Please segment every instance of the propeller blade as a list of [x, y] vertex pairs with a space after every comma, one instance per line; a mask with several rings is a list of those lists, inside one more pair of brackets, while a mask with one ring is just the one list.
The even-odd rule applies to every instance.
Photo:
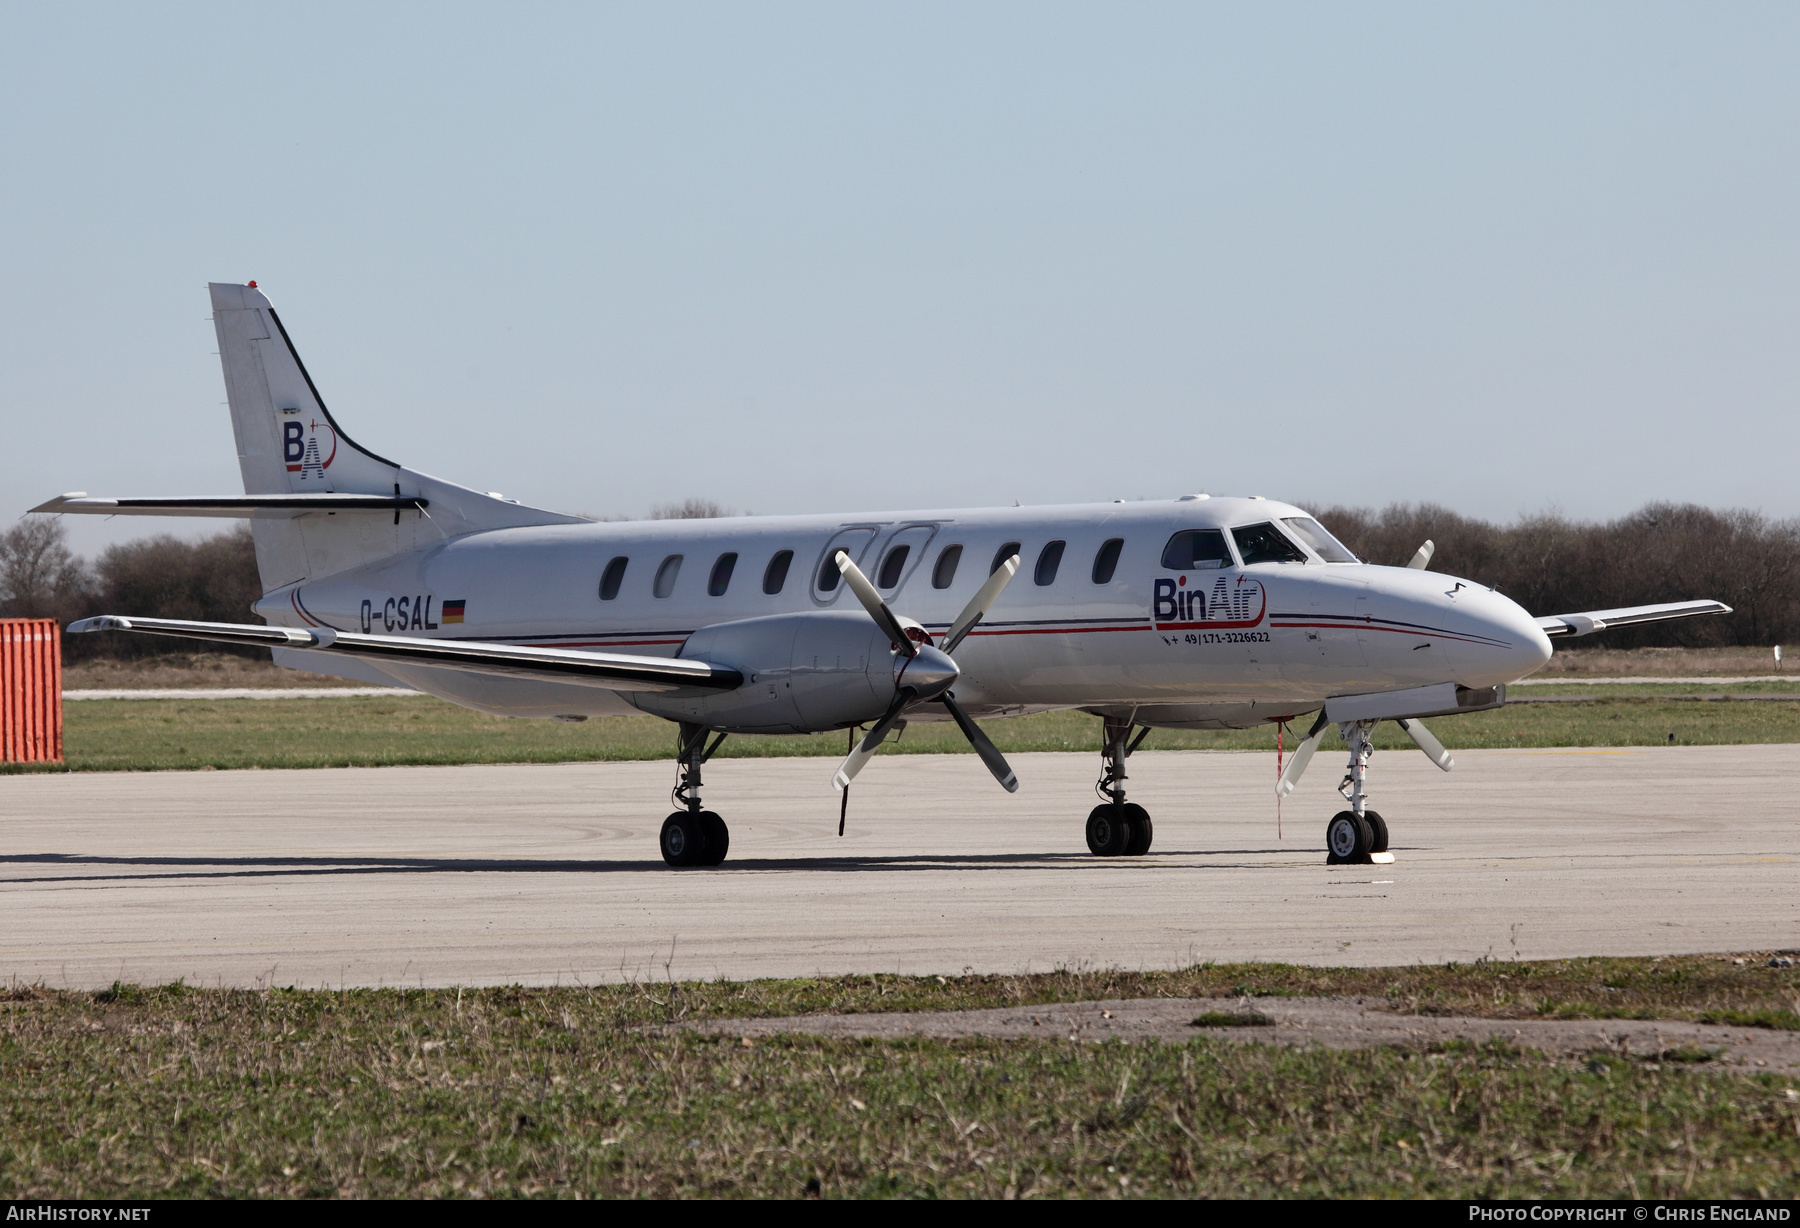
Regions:
[[850, 783], [876, 751], [899, 718], [904, 707], [915, 698], [915, 692], [909, 688], [901, 688], [888, 710], [863, 739], [848, 755], [833, 778], [834, 788], [846, 791]]
[[840, 550], [836, 556], [837, 565], [846, 583], [877, 624], [899, 648], [902, 654], [909, 658], [915, 655], [917, 647], [907, 635], [896, 617], [866, 577], [845, 552]]
[[1435, 550], [1434, 541], [1427, 539], [1405, 566], [1410, 569], [1425, 569], [1433, 555]]
[[1003, 563], [982, 586], [946, 632], [938, 646], [945, 653], [953, 653], [955, 649], [982, 618], [1021, 566], [1020, 556], [1015, 554]]
[[1312, 757], [1325, 730], [1329, 723], [1322, 709], [1320, 715], [1304, 741], [1296, 747], [1290, 760], [1277, 783], [1276, 792], [1278, 798], [1285, 798], [1292, 793]]
[[994, 777], [1010, 794], [1018, 790], [1018, 779], [1003, 756], [983, 732], [954, 700], [952, 695], [947, 692], [938, 699], [949, 711], [963, 733]]
[[1417, 719], [1401, 719], [1396, 722], [1419, 748], [1441, 769], [1447, 772], [1454, 768], [1454, 759], [1442, 744]]

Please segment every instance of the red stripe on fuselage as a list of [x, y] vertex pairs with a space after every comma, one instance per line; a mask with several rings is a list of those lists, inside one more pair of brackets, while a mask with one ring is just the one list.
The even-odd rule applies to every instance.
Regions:
[[1346, 630], [1350, 629], [1378, 631], [1429, 638], [1441, 638], [1488, 645], [1493, 646], [1495, 642], [1489, 639], [1460, 635], [1452, 633], [1423, 631], [1411, 628], [1389, 627], [1372, 623], [1332, 622], [1277, 623], [1271, 622], [1270, 627], [1287, 628], [1313, 628]]

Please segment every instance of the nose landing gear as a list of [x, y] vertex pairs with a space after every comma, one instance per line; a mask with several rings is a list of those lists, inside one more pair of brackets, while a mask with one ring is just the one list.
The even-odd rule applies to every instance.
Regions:
[[1340, 729], [1350, 755], [1347, 772], [1338, 789], [1350, 804], [1350, 809], [1338, 813], [1328, 823], [1326, 835], [1328, 865], [1349, 864], [1391, 863], [1394, 857], [1388, 850], [1388, 827], [1380, 814], [1366, 808], [1366, 778], [1373, 747], [1369, 736], [1377, 722], [1373, 721], [1342, 722]]
[[714, 812], [703, 809], [700, 795], [702, 766], [718, 749], [727, 735], [722, 733], [707, 746], [707, 727], [682, 723], [680, 727], [680, 745], [678, 755], [679, 780], [671, 796], [680, 809], [669, 815], [662, 826], [659, 843], [665, 862], [672, 867], [717, 866], [724, 860], [729, 846], [729, 830], [722, 818]]
[[1131, 741], [1134, 721], [1104, 717], [1103, 771], [1095, 790], [1106, 800], [1091, 811], [1086, 824], [1086, 836], [1089, 850], [1097, 856], [1139, 856], [1149, 852], [1153, 839], [1153, 822], [1143, 806], [1127, 802], [1124, 783], [1127, 778], [1124, 761], [1151, 732], [1147, 726]]

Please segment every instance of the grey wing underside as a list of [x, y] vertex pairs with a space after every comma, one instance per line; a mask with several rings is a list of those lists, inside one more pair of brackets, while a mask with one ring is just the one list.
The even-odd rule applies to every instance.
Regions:
[[1552, 639], [1582, 636], [1606, 629], [1701, 616], [1732, 613], [1732, 607], [1710, 599], [1619, 608], [1537, 618], [1537, 625]]
[[127, 631], [254, 646], [318, 652], [322, 656], [474, 674], [555, 681], [619, 692], [661, 692], [736, 689], [744, 680], [737, 670], [688, 659], [635, 656], [479, 641], [460, 641], [366, 635], [323, 628], [304, 629], [104, 615], [70, 624], [68, 632]]

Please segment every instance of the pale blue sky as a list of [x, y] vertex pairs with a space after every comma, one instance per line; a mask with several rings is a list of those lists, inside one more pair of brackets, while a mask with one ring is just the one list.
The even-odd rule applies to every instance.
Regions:
[[[1658, 497], [1800, 515], [1794, 474], [1800, 237], [1800, 8], [1791, 5], [851, 6], [6, 6], [0, 13], [0, 496], [16, 511], [61, 490], [166, 495], [239, 490], [203, 283], [257, 278], [275, 302], [336, 416], [371, 449], [444, 477], [566, 510], [616, 515], [694, 494], [765, 513], [1166, 496], [1194, 489], [1366, 504], [1425, 499], [1496, 518], [1547, 508], [1606, 518]], [[84, 549], [167, 524], [117, 521], [72, 525]]]

